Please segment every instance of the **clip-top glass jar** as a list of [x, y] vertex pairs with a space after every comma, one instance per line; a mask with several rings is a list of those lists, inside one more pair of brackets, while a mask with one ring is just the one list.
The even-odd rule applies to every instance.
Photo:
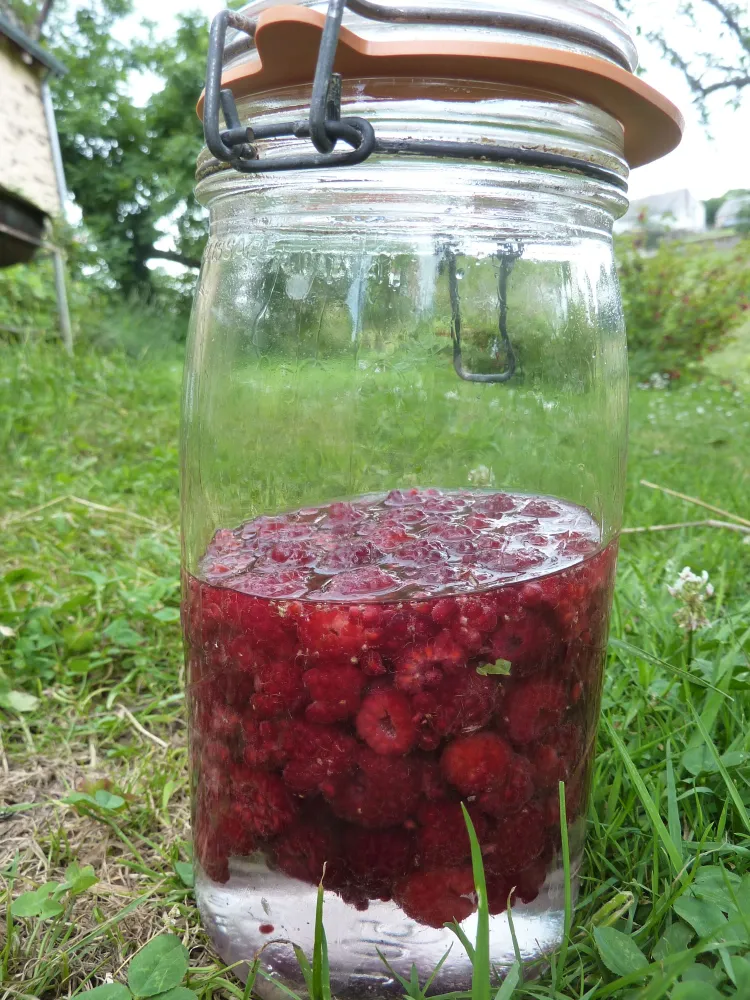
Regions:
[[[472, 938], [477, 904], [461, 802], [468, 807], [482, 850], [489, 896], [491, 961], [500, 970], [514, 959], [507, 904], [523, 959], [538, 963], [561, 942], [563, 918], [558, 782], [564, 781], [574, 876], [580, 864], [623, 494], [627, 424], [626, 341], [611, 242], [612, 222], [626, 209], [626, 144], [631, 163], [657, 155], [653, 134], [637, 136], [646, 87], [632, 75], [634, 52], [619, 23], [588, 2], [500, 4], [492, 16], [470, 0], [457, 12], [436, 11], [437, 24], [378, 24], [347, 11], [340, 43], [343, 119], [336, 134], [336, 82], [327, 90], [329, 135], [342, 135], [348, 115], [371, 124], [379, 145], [361, 163], [257, 172], [252, 165], [310, 155], [309, 131], [292, 124], [308, 116], [311, 76], [300, 82], [291, 58], [262, 84], [247, 81], [261, 61], [248, 44], [228, 72], [240, 103], [223, 100], [231, 156], [199, 161], [198, 198], [210, 208], [210, 229], [193, 316], [185, 384], [182, 487], [185, 612], [197, 897], [206, 930], [227, 963], [262, 958], [261, 995], [276, 995], [272, 980], [304, 989], [292, 944], [311, 953], [317, 884], [323, 879], [331, 983], [338, 998], [401, 994], [390, 968], [407, 977], [415, 964], [423, 982], [443, 958], [434, 992], [467, 988], [470, 960], [447, 924], [456, 921]], [[272, 30], [321, 30], [318, 9], [284, 7], [252, 23], [261, 59], [270, 60]], [[615, 117], [607, 85], [638, 89], [640, 105]], [[520, 70], [519, 50], [544, 63], [531, 81]], [[680, 129], [661, 104], [663, 146]], [[580, 66], [608, 83], [580, 89]], [[404, 68], [398, 59], [419, 49], [421, 62]]]

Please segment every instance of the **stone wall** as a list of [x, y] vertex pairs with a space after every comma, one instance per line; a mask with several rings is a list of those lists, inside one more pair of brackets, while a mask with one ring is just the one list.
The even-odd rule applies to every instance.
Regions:
[[24, 64], [19, 48], [0, 35], [0, 188], [18, 194], [49, 215], [58, 215], [60, 207], [48, 134], [41, 94], [41, 66]]

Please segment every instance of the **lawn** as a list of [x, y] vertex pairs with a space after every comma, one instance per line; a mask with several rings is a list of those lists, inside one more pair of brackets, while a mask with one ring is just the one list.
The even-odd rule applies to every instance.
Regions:
[[[111, 978], [124, 982], [129, 959], [150, 938], [165, 931], [180, 936], [190, 951], [189, 986], [199, 998], [243, 996], [242, 987], [206, 949], [190, 889], [186, 748], [179, 627], [177, 453], [181, 358], [168, 354], [146, 361], [88, 352], [69, 362], [54, 350], [3, 348], [0, 352], [0, 413], [3, 562], [0, 579], [0, 902], [6, 915], [0, 934], [0, 997], [69, 997]], [[565, 964], [534, 984], [519, 985], [513, 997], [708, 1000], [716, 996], [750, 997], [750, 547], [748, 534], [719, 527], [629, 533], [623, 538], [583, 887]], [[747, 393], [715, 378], [668, 390], [633, 388], [627, 529], [704, 519], [733, 520], [640, 481], [690, 495], [739, 517], [750, 518], [750, 420]], [[680, 603], [667, 591], [685, 565], [708, 573], [716, 593], [706, 603], [710, 626], [688, 634], [673, 620]], [[10, 915], [10, 899], [53, 882], [61, 885], [25, 908], [38, 913]]]

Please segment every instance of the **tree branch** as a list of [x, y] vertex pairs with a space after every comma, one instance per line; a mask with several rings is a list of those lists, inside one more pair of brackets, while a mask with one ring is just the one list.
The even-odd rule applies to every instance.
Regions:
[[750, 86], [750, 75], [745, 76], [740, 76], [717, 82], [702, 88], [701, 92], [704, 97], [723, 89], [735, 88], [739, 90], [744, 88]]
[[715, 9], [721, 16], [727, 26], [737, 38], [741, 46], [746, 50], [750, 49], [750, 35], [743, 30], [739, 22], [730, 9], [728, 5], [720, 0], [704, 0], [707, 4]]
[[38, 41], [41, 36], [44, 26], [49, 15], [54, 2], [54, 0], [44, 0], [42, 6], [31, 31], [31, 36], [33, 39]]
[[201, 264], [200, 260], [186, 256], [175, 251], [153, 249], [148, 252], [148, 259], [162, 259], [171, 261], [192, 268], [199, 269]]

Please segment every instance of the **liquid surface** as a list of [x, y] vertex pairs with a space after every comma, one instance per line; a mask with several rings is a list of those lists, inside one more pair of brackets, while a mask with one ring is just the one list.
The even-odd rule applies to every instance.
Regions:
[[491, 960], [500, 967], [514, 960], [505, 910], [510, 896], [523, 955], [532, 963], [550, 952], [561, 939], [558, 781], [565, 780], [568, 823], [574, 867], [581, 853], [616, 547], [599, 548], [597, 524], [585, 510], [548, 497], [416, 490], [360, 499], [253, 521], [216, 534], [201, 564], [201, 577], [186, 577], [184, 623], [188, 655], [197, 896], [207, 930], [227, 962], [250, 958], [264, 945], [264, 970], [287, 984], [300, 983], [289, 939], [309, 951], [312, 945], [315, 889], [325, 870], [326, 918], [331, 968], [338, 996], [355, 998], [400, 991], [376, 954], [379, 947], [399, 973], [408, 977], [414, 961], [425, 979], [454, 942], [435, 986], [437, 992], [467, 987], [471, 970], [462, 948], [444, 924], [456, 920], [472, 936], [477, 911], [462, 801], [467, 805], [482, 849], [491, 911]]

